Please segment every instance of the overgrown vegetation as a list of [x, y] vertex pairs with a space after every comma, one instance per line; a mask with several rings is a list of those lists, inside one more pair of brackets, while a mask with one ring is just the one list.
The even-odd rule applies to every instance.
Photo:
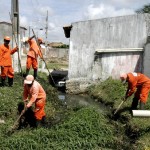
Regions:
[[145, 13], [149, 13], [150, 15], [150, 3], [143, 6], [143, 7], [137, 10], [136, 9], [136, 13], [141, 13], [141, 14]]
[[57, 46], [51, 46], [54, 48], [69, 48], [69, 45], [65, 44]]
[[[58, 100], [58, 93], [54, 88], [49, 85], [48, 80], [46, 75], [42, 73], [39, 73], [38, 80], [43, 86], [46, 91], [47, 95], [46, 111], [47, 117], [47, 123], [45, 127], [41, 126], [35, 129], [32, 129], [28, 127], [23, 129], [17, 130], [10, 134], [9, 130], [16, 120], [18, 116], [17, 111], [17, 106], [18, 102], [22, 101], [22, 97], [23, 85], [22, 87], [23, 80], [20, 75], [15, 74], [14, 87], [0, 87], [0, 94], [1, 98], [0, 105], [0, 118], [5, 120], [5, 124], [0, 124], [0, 149], [5, 150], [13, 150], [11, 149], [24, 150], [28, 149], [30, 150], [34, 149], [41, 150], [39, 149], [48, 150], [71, 150], [69, 149], [76, 150], [119, 150], [123, 149], [134, 150], [146, 150], [150, 149], [150, 145], [149, 141], [150, 137], [150, 122], [149, 118], [134, 118], [131, 116], [129, 108], [130, 108], [131, 102], [132, 97], [125, 102], [116, 116], [113, 115], [113, 112], [117, 107], [120, 103], [125, 93], [126, 87], [121, 84], [120, 81], [111, 79], [111, 78], [103, 82], [89, 88], [88, 93], [97, 101], [106, 105], [107, 111], [103, 112], [88, 106], [75, 108], [68, 107], [64, 107], [63, 103]], [[150, 102], [149, 100], [145, 108], [150, 109]]]
[[[58, 69], [58, 70], [63, 68], [67, 69], [68, 67], [68, 61], [62, 58], [58, 59], [59, 58], [52, 58], [47, 60], [46, 61], [46, 62], [48, 69]], [[40, 61], [39, 66], [41, 69], [42, 65], [42, 61]]]
[[[95, 86], [91, 86], [88, 91], [90, 95], [99, 101], [105, 104], [110, 108], [111, 108], [109, 114], [108, 112], [108, 116], [110, 119], [112, 124], [116, 127], [118, 131], [116, 131], [116, 136], [118, 135], [122, 141], [121, 143], [123, 144], [124, 149], [139, 150], [146, 150], [150, 149], [150, 118], [133, 118], [130, 109], [133, 97], [131, 97], [124, 103], [120, 109], [120, 110], [116, 116], [113, 115], [114, 110], [118, 107], [122, 100], [122, 97], [124, 97], [126, 90], [126, 86], [128, 85], [122, 85], [120, 81], [109, 78], [109, 79]], [[146, 109], [149, 110], [150, 108], [150, 97], [149, 95], [148, 101], [146, 105]]]
[[43, 86], [46, 91], [47, 95], [46, 113], [47, 115], [47, 123], [45, 127], [39, 127], [36, 129], [30, 129], [29, 127], [19, 130], [17, 130], [10, 134], [8, 131], [14, 123], [18, 117], [17, 112], [17, 106], [18, 102], [22, 101], [22, 95], [23, 87], [22, 85], [23, 81], [21, 77], [16, 74], [13, 87], [0, 87], [1, 98], [0, 105], [1, 105], [0, 110], [0, 118], [5, 120], [5, 124], [0, 124], [0, 149], [4, 150], [8, 149], [13, 150], [11, 149], [24, 150], [28, 149], [30, 150], [35, 149], [39, 150], [41, 149], [46, 150], [51, 149], [49, 150], [70, 149], [91, 149], [95, 150], [100, 149], [116, 149], [116, 140], [113, 128], [113, 125], [109, 124], [108, 121], [104, 115], [89, 107], [81, 107], [74, 109], [68, 108], [67, 110], [58, 99], [58, 93], [54, 88], [49, 85], [47, 77], [45, 74], [39, 73], [38, 80]]

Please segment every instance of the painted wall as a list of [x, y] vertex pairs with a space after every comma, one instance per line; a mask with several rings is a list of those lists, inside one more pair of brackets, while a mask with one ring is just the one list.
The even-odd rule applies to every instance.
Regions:
[[[124, 16], [118, 17], [108, 18], [78, 22], [73, 23], [72, 26], [70, 37], [69, 63], [69, 80], [76, 79], [84, 79], [95, 80], [100, 79], [104, 80], [110, 76], [114, 78], [118, 78], [121, 72], [125, 72], [136, 71], [142, 72], [142, 60], [143, 54], [142, 49], [147, 39], [149, 27], [148, 21], [150, 20], [150, 15], [146, 14], [136, 14], [134, 15]], [[107, 52], [108, 49], [113, 51]], [[122, 49], [126, 50], [122, 53]]]
[[62, 58], [66, 58], [64, 59], [68, 60], [68, 53], [69, 49], [61, 48], [54, 48], [49, 47], [48, 46], [47, 55], [50, 59], [51, 57]]

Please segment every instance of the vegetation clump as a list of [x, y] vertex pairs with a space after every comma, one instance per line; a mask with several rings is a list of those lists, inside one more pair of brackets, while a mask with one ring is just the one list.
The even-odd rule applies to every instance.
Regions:
[[[67, 107], [66, 108], [58, 98], [58, 91], [49, 84], [46, 74], [39, 73], [38, 80], [44, 88], [47, 94], [46, 112], [47, 122], [45, 126], [40, 126], [37, 128], [31, 128], [29, 127], [18, 130], [16, 130], [10, 134], [7, 134], [9, 130], [14, 123], [18, 117], [17, 110], [17, 104], [22, 100], [23, 84], [23, 80], [21, 76], [17, 74], [15, 76], [14, 83], [14, 87], [0, 87], [0, 94], [1, 98], [0, 105], [0, 118], [6, 122], [0, 125], [0, 149], [11, 149], [24, 150], [28, 149], [30, 150], [34, 149], [53, 150], [71, 149], [92, 150], [118, 150], [122, 149], [137, 150], [148, 150], [150, 147], [149, 138], [150, 140], [150, 127], [149, 118], [134, 118], [129, 110], [130, 109], [131, 101], [132, 97], [125, 102], [122, 106], [117, 114], [117, 117], [113, 115], [113, 112], [121, 102], [126, 90], [126, 86], [122, 85], [119, 80], [114, 80], [110, 78], [107, 80], [89, 88], [88, 92], [90, 96], [95, 97], [93, 98], [97, 101], [99, 106], [102, 103], [106, 105], [107, 110], [103, 112], [96, 109], [91, 106], [84, 106], [76, 108]], [[146, 108], [149, 109], [150, 105], [149, 99], [147, 105], [146, 103]]]
[[[110, 109], [107, 113], [107, 115], [114, 127], [116, 126], [117, 132], [116, 130], [116, 135], [119, 143], [119, 138], [122, 139], [122, 142], [120, 140], [120, 144], [122, 143], [122, 147], [133, 150], [141, 150], [150, 149], [150, 118], [143, 118], [133, 117], [130, 108], [132, 101], [133, 96], [127, 99], [123, 104], [116, 115], [113, 114], [114, 112], [122, 101], [124, 99], [122, 99], [125, 95], [127, 87], [127, 84], [123, 85], [119, 80], [113, 80], [112, 78], [108, 78], [107, 80], [96, 85], [90, 87], [88, 90], [89, 95], [93, 97], [98, 101], [108, 106]], [[145, 109], [149, 110], [150, 108], [150, 94], [149, 97], [145, 107]]]
[[28, 150], [37, 149], [51, 149], [55, 150], [64, 149], [102, 149], [107, 148], [113, 149], [115, 145], [115, 141], [116, 141], [113, 130], [113, 127], [110, 123], [109, 125], [107, 120], [104, 115], [98, 112], [91, 107], [79, 107], [79, 109], [64, 108], [61, 102], [58, 98], [58, 92], [54, 88], [49, 85], [47, 77], [45, 74], [40, 73], [37, 80], [41, 83], [45, 90], [47, 94], [46, 112], [47, 122], [46, 126], [40, 126], [37, 128], [31, 128], [29, 127], [18, 130], [16, 130], [9, 135], [8, 132], [18, 117], [17, 110], [17, 104], [22, 100], [23, 84], [23, 80], [21, 76], [17, 74], [15, 76], [14, 83], [13, 87], [0, 87], [1, 98], [0, 105], [1, 105], [0, 110], [0, 118], [5, 120], [5, 124], [0, 124], [0, 149], [8, 149], [13, 150], [11, 149], [23, 150], [30, 149]]

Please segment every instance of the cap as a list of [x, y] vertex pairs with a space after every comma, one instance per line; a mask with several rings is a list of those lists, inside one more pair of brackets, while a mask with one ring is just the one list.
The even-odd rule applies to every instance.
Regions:
[[38, 38], [38, 41], [43, 42], [43, 39], [42, 38]]
[[125, 82], [127, 78], [127, 74], [126, 73], [122, 73], [121, 75], [120, 73], [120, 78], [122, 82]]
[[34, 82], [34, 77], [31, 75], [27, 75], [25, 81], [24, 79], [24, 84], [32, 84], [33, 80]]
[[10, 41], [10, 37], [9, 36], [5, 36], [4, 39], [5, 40]]

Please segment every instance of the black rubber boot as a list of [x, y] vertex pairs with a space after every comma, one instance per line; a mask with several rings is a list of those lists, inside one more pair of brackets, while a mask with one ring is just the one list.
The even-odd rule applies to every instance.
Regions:
[[34, 79], [36, 79], [37, 75], [37, 69], [34, 69]]
[[1, 86], [5, 86], [5, 79], [3, 78], [1, 78]]
[[29, 73], [30, 69], [26, 69], [26, 77]]
[[8, 84], [11, 88], [13, 85], [13, 78], [9, 78], [8, 76]]
[[138, 103], [138, 99], [135, 97], [134, 97], [132, 102], [131, 109], [132, 110], [137, 110]]
[[145, 102], [144, 104], [141, 100], [140, 103], [140, 110], [144, 110], [145, 106]]
[[36, 127], [46, 127], [46, 117], [44, 115], [41, 120], [36, 120]]
[[41, 122], [42, 125], [45, 125], [46, 123], [46, 116], [43, 116]]

